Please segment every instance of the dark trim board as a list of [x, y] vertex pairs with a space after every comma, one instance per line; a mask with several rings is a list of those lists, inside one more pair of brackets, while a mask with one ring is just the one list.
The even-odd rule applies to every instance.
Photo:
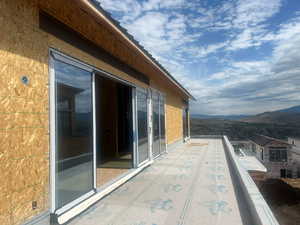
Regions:
[[39, 18], [39, 28], [44, 31], [85, 52], [124, 72], [136, 79], [144, 83], [149, 84], [150, 82], [148, 77], [144, 74], [136, 70], [130, 66], [115, 57], [96, 44], [89, 40], [84, 37], [76, 31], [71, 28], [45, 12], [40, 9]]

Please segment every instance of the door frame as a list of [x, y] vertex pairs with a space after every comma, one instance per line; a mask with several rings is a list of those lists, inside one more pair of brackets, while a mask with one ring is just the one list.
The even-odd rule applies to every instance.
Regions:
[[[151, 125], [152, 127], [151, 132], [152, 130], [151, 137], [151, 156], [152, 160], [153, 160], [159, 157], [161, 153], [160, 148], [160, 116], [159, 111], [160, 113], [160, 107], [159, 103], [160, 103], [159, 99], [160, 93], [157, 89], [151, 88], [150, 87], [151, 95]], [[155, 92], [158, 96], [158, 113], [159, 129], [158, 127], [159, 131], [159, 153], [155, 156], [153, 156], [153, 151], [154, 153], [153, 148], [154, 148], [153, 145], [154, 140], [153, 135], [154, 134], [153, 129], [153, 95]]]
[[[137, 160], [137, 144], [136, 119], [136, 95], [135, 90], [137, 87], [136, 85], [107, 72], [92, 66], [81, 61], [71, 56], [65, 54], [53, 48], [49, 48], [48, 55], [49, 53], [49, 120], [50, 142], [50, 177], [49, 181], [50, 191], [50, 213], [58, 215], [58, 216], [64, 213], [80, 203], [91, 197], [92, 195], [96, 194], [98, 189], [96, 183], [97, 173], [96, 175], [97, 152], [97, 140], [95, 137], [97, 136], [96, 121], [96, 109], [95, 105], [96, 101], [95, 91], [95, 80], [96, 76], [102, 76], [131, 87], [132, 93], [132, 115], [133, 117], [132, 122], [133, 136], [132, 134], [133, 154], [133, 169], [135, 169], [139, 166], [136, 164]], [[55, 190], [56, 182], [56, 102], [55, 71], [54, 64], [55, 60], [57, 60], [65, 63], [79, 68], [91, 73], [92, 83], [91, 82], [92, 92], [92, 104], [93, 132], [93, 189], [76, 199], [72, 201], [60, 208], [56, 209], [56, 194]]]
[[162, 154], [167, 153], [167, 140], [166, 136], [167, 132], [166, 125], [167, 124], [166, 119], [166, 94], [154, 88], [149, 88], [150, 93], [151, 93], [150, 97], [151, 101], [150, 109], [151, 113], [151, 120], [150, 122], [153, 129], [153, 110], [152, 104], [153, 104], [152, 100], [152, 96], [153, 92], [156, 92], [158, 94], [159, 98], [158, 100], [159, 110], [158, 115], [159, 113], [159, 153], [157, 156], [153, 157], [153, 130], [152, 128], [151, 131], [151, 159], [155, 159], [162, 155], [161, 148], [161, 129], [160, 116], [161, 106], [160, 108], [161, 95], [164, 99], [164, 113], [165, 119], [164, 123], [165, 129], [165, 147], [166, 151]]
[[[93, 96], [95, 102], [94, 103], [94, 112], [95, 116], [94, 120], [95, 126], [95, 132], [94, 134], [96, 138], [97, 136], [97, 128], [96, 123], [97, 117], [96, 119], [97, 111], [96, 102], [97, 98], [96, 93], [96, 88], [95, 83], [96, 85], [95, 79], [98, 77], [103, 77], [114, 81], [121, 84], [129, 87], [131, 91], [131, 101], [132, 105], [131, 107], [132, 113], [131, 111], [132, 117], [132, 166], [131, 170], [137, 168], [137, 163], [136, 165], [137, 159], [137, 141], [136, 136], [137, 138], [136, 125], [136, 90], [137, 86], [128, 82], [118, 78], [113, 75], [110, 75], [98, 69], [94, 69], [93, 71], [94, 77], [94, 84], [95, 88]], [[97, 145], [97, 140], [95, 137], [95, 154], [94, 158], [95, 170], [95, 174], [96, 176], [97, 168], [97, 149], [102, 149], [100, 148], [102, 147]], [[95, 177], [95, 189], [100, 190], [102, 190], [102, 187], [97, 187], [97, 181]]]
[[148, 95], [148, 129], [149, 141], [148, 145], [149, 151], [149, 159], [152, 160], [153, 160], [153, 153], [152, 149], [153, 145], [153, 120], [152, 103], [152, 93], [150, 88], [147, 89]]
[[[75, 60], [74, 61], [68, 57], [66, 57], [60, 53], [51, 49], [49, 51], [50, 60], [49, 58], [49, 68], [50, 82], [49, 87], [50, 117], [50, 125], [49, 123], [50, 131], [50, 182], [51, 208], [50, 206], [51, 213], [61, 214], [70, 209], [79, 203], [83, 201], [92, 196], [95, 192], [94, 181], [95, 172], [93, 169], [93, 189], [76, 199], [57, 209], [56, 208], [56, 190], [55, 192], [56, 186], [56, 149], [57, 151], [56, 142], [56, 93], [55, 80], [56, 78], [54, 64], [55, 60], [65, 63], [70, 65], [84, 70], [91, 73], [91, 79], [92, 77], [93, 70], [85, 65]], [[92, 109], [94, 112], [94, 106], [92, 101]], [[93, 120], [93, 130], [95, 125]]]
[[[135, 116], [134, 118], [136, 122], [136, 163], [136, 168], [140, 167], [149, 162], [152, 158], [151, 156], [152, 152], [150, 149], [151, 144], [150, 135], [152, 134], [151, 131], [152, 126], [150, 123], [150, 105], [149, 90], [148, 88], [144, 88], [136, 87], [135, 90], [135, 107], [134, 112], [135, 110]], [[147, 143], [148, 149], [148, 158], [142, 162], [139, 162], [139, 153], [138, 151], [139, 147], [138, 140], [139, 142], [138, 135], [138, 120], [137, 101], [137, 91], [139, 91], [139, 90], [146, 93], [147, 98], [146, 102], [147, 106], [147, 129], [148, 139]]]
[[[161, 111], [160, 113], [161, 107], [160, 108], [161, 104], [161, 96], [164, 100], [164, 105], [163, 103], [164, 113], [164, 123], [163, 126], [164, 124], [165, 135], [164, 133], [165, 145], [164, 143], [165, 147], [165, 151], [163, 152], [162, 153], [160, 148], [160, 154], [160, 155], [163, 154], [167, 153], [167, 139], [166, 137], [167, 133], [166, 124], [167, 126], [166, 113], [166, 94], [162, 92], [159, 92], [159, 106], [160, 104], [159, 109], [159, 121], [162, 122], [160, 121]], [[161, 123], [160, 124], [160, 137], [161, 135]], [[160, 147], [161, 147], [162, 144], [160, 142]], [[160, 139], [161, 141], [161, 138]]]

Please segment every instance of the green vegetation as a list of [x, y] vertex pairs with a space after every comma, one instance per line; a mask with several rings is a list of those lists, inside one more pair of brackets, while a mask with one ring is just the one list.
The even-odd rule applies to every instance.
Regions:
[[204, 135], [227, 135], [230, 139], [241, 140], [247, 139], [255, 134], [260, 134], [269, 136], [281, 139], [285, 139], [289, 136], [300, 136], [300, 123], [288, 124], [266, 123], [251, 123], [236, 121], [227, 120], [219, 119], [205, 119], [191, 118], [191, 136]]

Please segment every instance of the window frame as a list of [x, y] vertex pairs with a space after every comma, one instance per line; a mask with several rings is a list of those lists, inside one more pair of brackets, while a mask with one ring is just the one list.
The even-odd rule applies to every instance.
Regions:
[[287, 162], [288, 160], [287, 152], [287, 148], [285, 147], [270, 147], [269, 150], [269, 161], [272, 162]]

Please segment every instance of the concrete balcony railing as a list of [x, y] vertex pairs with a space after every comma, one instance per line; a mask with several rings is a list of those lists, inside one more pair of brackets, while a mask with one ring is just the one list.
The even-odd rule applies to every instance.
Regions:
[[258, 188], [249, 174], [240, 164], [239, 160], [234, 151], [234, 149], [227, 137], [223, 135], [223, 141], [225, 150], [228, 157], [229, 162], [232, 166], [234, 175], [236, 176], [240, 186], [242, 192], [247, 201], [248, 207], [250, 210], [250, 214], [255, 224], [262, 225], [279, 225], [270, 208], [264, 199]]

